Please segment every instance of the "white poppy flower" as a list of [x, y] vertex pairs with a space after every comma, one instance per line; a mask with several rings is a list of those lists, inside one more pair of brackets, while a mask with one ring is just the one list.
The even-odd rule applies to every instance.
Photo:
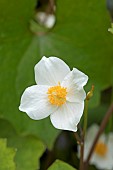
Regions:
[[[98, 169], [102, 169], [111, 170], [113, 169], [113, 133], [109, 133], [108, 135], [102, 134], [99, 139], [95, 147], [94, 152], [91, 159], [89, 163], [92, 164], [94, 164]], [[92, 145], [94, 139], [99, 129], [99, 126], [95, 124], [91, 126], [88, 130], [86, 135], [84, 151], [84, 159], [85, 161], [87, 157], [90, 149]]]
[[51, 123], [52, 121], [53, 126], [59, 129], [74, 131], [77, 131], [77, 124], [78, 124], [83, 113], [84, 105], [84, 100], [86, 96], [83, 86], [87, 83], [88, 80], [88, 76], [87, 76], [83, 73], [74, 67], [72, 71], [70, 71], [70, 69], [66, 63], [60, 59], [56, 57], [50, 57], [48, 58], [44, 57], [36, 64], [35, 69], [35, 78], [37, 85], [32, 86], [27, 88], [24, 92], [21, 98], [21, 103], [19, 107], [20, 111], [26, 112], [30, 118], [37, 120], [45, 118], [49, 116], [50, 114]]

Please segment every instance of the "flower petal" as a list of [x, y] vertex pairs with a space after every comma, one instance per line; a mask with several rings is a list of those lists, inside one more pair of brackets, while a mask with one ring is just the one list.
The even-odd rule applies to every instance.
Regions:
[[110, 154], [112, 157], [113, 159], [113, 132], [110, 132], [108, 136], [108, 147]]
[[86, 94], [83, 88], [80, 89], [73, 84], [73, 87], [67, 88], [67, 91], [66, 100], [70, 102], [81, 102], [85, 100], [86, 96]]
[[[112, 159], [113, 161], [112, 154], [113, 153], [112, 144], [109, 148], [108, 146], [108, 150], [106, 156], [103, 156], [103, 157], [94, 152], [91, 158], [89, 163], [92, 164], [93, 164], [99, 169], [110, 169], [108, 170], [112, 169], [113, 165], [113, 163]], [[85, 161], [91, 148], [95, 137], [99, 129], [99, 126], [95, 124], [93, 124], [88, 130], [86, 136], [84, 148], [84, 159]], [[98, 142], [102, 142], [107, 144], [112, 142], [113, 139], [111, 138], [110, 137], [111, 142], [108, 139], [108, 143], [105, 142], [107, 142], [106, 137], [107, 136], [103, 133], [99, 138]], [[110, 152], [111, 150], [111, 154]]]
[[[97, 133], [99, 129], [99, 126], [97, 124], [93, 124], [90, 128], [88, 128], [86, 135], [86, 141], [85, 139], [86, 143], [88, 142], [91, 143], [91, 146]], [[89, 141], [89, 139], [90, 139], [90, 140]]]
[[[90, 128], [88, 128], [85, 139], [85, 145], [84, 143], [85, 147], [84, 147], [85, 149], [84, 154], [85, 152], [84, 156], [84, 159], [85, 161], [91, 148], [96, 135], [97, 135], [98, 129], [99, 131], [99, 126], [97, 124], [93, 124]], [[99, 138], [98, 142], [103, 142], [104, 143], [106, 139], [105, 134], [102, 134]]]
[[97, 124], [93, 124], [90, 128], [88, 128], [85, 138], [84, 147], [84, 161], [86, 161], [88, 155], [93, 143], [95, 137], [99, 129], [99, 126]]
[[56, 111], [57, 107], [58, 106], [54, 106], [49, 103], [48, 98], [47, 92], [49, 87], [50, 86], [37, 85], [33, 85], [35, 86], [28, 87], [24, 92], [21, 98], [21, 103], [19, 107], [19, 110], [27, 113], [30, 118], [37, 120], [42, 119], [48, 116], [55, 111]]
[[67, 92], [68, 92], [66, 97], [67, 101], [74, 102], [79, 102], [83, 101], [86, 97], [86, 94], [83, 88], [83, 86], [87, 83], [88, 79], [88, 75], [87, 77], [85, 74], [74, 68], [64, 79], [61, 85], [62, 86], [67, 88]]
[[44, 57], [36, 64], [35, 69], [35, 79], [37, 84], [42, 85], [49, 85], [53, 86], [58, 84], [58, 82], [62, 82], [62, 81], [66, 75], [70, 72], [70, 70], [67, 64], [62, 60], [58, 58], [54, 57], [50, 57], [48, 58]]
[[94, 164], [98, 169], [104, 169], [111, 170], [113, 167], [113, 158], [108, 154], [107, 156], [103, 157], [97, 156], [99, 155], [94, 154], [91, 159], [90, 162], [90, 164]]
[[86, 75], [82, 72], [75, 68], [72, 68], [74, 69], [70, 72], [69, 73], [65, 78], [63, 81], [63, 84], [67, 86], [66, 87], [70, 86], [69, 87], [73, 85], [73, 83], [78, 87], [82, 87], [86, 84], [88, 80], [88, 76]]
[[76, 133], [77, 129], [77, 124], [78, 124], [83, 113], [84, 106], [84, 102], [80, 103], [75, 103], [65, 102], [67, 103], [63, 105], [56, 110], [57, 111], [50, 115], [50, 117], [51, 121], [54, 127], [56, 127], [58, 129], [66, 130], [75, 131]]

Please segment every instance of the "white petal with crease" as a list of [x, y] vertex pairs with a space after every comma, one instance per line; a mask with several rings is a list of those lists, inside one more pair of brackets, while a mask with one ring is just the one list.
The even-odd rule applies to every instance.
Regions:
[[83, 113], [84, 103], [85, 102], [79, 103], [75, 103], [65, 102], [67, 103], [63, 105], [57, 109], [54, 113], [50, 115], [51, 123], [52, 121], [53, 126], [59, 129], [74, 131], [76, 132], [77, 130], [77, 124], [78, 124]]
[[86, 98], [86, 94], [83, 88], [83, 87], [87, 82], [88, 78], [85, 74], [74, 68], [64, 79], [61, 85], [62, 85], [62, 86], [67, 88], [67, 93], [68, 91], [66, 98], [68, 101], [73, 102], [81, 102]]
[[86, 75], [82, 72], [75, 68], [72, 68], [74, 69], [70, 72], [69, 73], [65, 78], [63, 81], [63, 85], [64, 84], [68, 87], [69, 86], [70, 87], [73, 82], [76, 86], [80, 87], [83, 87], [85, 84], [86, 86], [86, 84], [88, 80], [88, 76]]
[[86, 94], [84, 90], [85, 89], [78, 89], [74, 87], [70, 89], [67, 94], [66, 99], [67, 101], [72, 102], [80, 102], [84, 101], [85, 97], [86, 99]]
[[35, 86], [28, 87], [24, 92], [21, 98], [21, 103], [19, 107], [20, 111], [26, 112], [30, 118], [37, 120], [42, 119], [48, 116], [52, 113], [57, 109], [57, 106], [54, 106], [49, 103], [48, 98], [47, 92], [49, 87], [50, 86], [37, 85], [33, 85]]
[[37, 84], [42, 85], [49, 85], [53, 86], [58, 85], [58, 82], [62, 82], [62, 81], [66, 75], [70, 72], [70, 69], [66, 63], [62, 60], [58, 58], [54, 57], [50, 57], [48, 58], [44, 57], [36, 64], [35, 69], [35, 79]]

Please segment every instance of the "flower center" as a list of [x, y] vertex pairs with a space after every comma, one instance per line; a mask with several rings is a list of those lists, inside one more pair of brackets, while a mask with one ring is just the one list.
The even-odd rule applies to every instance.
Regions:
[[103, 157], [106, 155], [108, 149], [106, 144], [102, 142], [98, 142], [95, 147], [95, 148], [94, 152], [100, 156]]
[[49, 102], [53, 105], [61, 106], [62, 105], [66, 102], [66, 95], [67, 93], [66, 88], [60, 86], [60, 82], [58, 85], [59, 86], [54, 86], [49, 88], [47, 93], [48, 95]]

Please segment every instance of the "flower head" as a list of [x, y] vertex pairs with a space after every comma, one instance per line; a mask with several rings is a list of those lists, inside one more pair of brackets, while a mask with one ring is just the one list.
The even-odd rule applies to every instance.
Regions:
[[[102, 134], [99, 139], [95, 147], [94, 152], [90, 161], [90, 164], [94, 164], [98, 169], [104, 169], [111, 170], [113, 167], [113, 133], [109, 133], [108, 135]], [[99, 126], [95, 124], [93, 125], [88, 129], [85, 141], [84, 154], [84, 159], [86, 160], [87, 157], [90, 149], [92, 145], [94, 139], [99, 129]]]
[[54, 14], [48, 14], [44, 12], [40, 12], [36, 13], [36, 17], [35, 15], [36, 21], [37, 19], [39, 23], [47, 28], [52, 28], [54, 26], [56, 19]]
[[37, 120], [50, 116], [51, 121], [54, 127], [65, 130], [76, 131], [77, 129], [77, 124], [78, 124], [83, 113], [84, 105], [84, 100], [86, 96], [83, 86], [87, 83], [88, 79], [88, 77], [83, 73], [74, 67], [72, 71], [71, 71], [67, 64], [62, 60], [58, 58], [54, 57], [50, 57], [48, 58], [44, 57], [36, 64], [35, 69], [35, 80], [37, 85], [32, 86], [27, 88], [24, 92], [21, 98], [21, 102], [19, 108], [22, 111], [27, 113], [30, 118]]

